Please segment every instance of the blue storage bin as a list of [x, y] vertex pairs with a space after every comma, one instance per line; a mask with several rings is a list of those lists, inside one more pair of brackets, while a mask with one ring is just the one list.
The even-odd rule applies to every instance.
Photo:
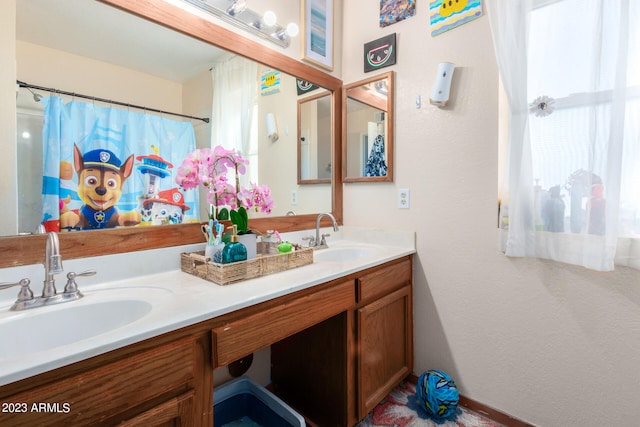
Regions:
[[276, 396], [246, 376], [242, 376], [214, 388], [214, 427], [262, 426], [267, 427], [306, 427], [305, 419]]

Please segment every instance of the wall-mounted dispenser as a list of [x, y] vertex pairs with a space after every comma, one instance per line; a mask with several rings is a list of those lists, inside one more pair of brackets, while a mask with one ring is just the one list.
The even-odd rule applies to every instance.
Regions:
[[439, 64], [434, 86], [430, 98], [430, 103], [439, 107], [443, 107], [447, 105], [449, 99], [451, 83], [455, 65], [454, 63], [444, 62]]
[[276, 142], [279, 138], [276, 121], [275, 117], [273, 113], [267, 113], [266, 116], [266, 129], [268, 138], [273, 142]]

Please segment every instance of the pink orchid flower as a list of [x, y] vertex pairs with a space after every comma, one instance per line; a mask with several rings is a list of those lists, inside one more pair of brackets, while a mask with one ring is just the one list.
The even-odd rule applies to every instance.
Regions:
[[[232, 149], [226, 149], [220, 144], [212, 149], [208, 148], [198, 149], [188, 154], [176, 172], [175, 181], [180, 187], [186, 190], [196, 188], [200, 185], [207, 189], [207, 202], [216, 208], [226, 206], [233, 210], [241, 206], [247, 209], [254, 208], [256, 212], [271, 213], [273, 206], [273, 201], [270, 188], [265, 185], [258, 185], [251, 183], [249, 189], [239, 186], [239, 176], [246, 173], [249, 162]], [[233, 173], [233, 179], [228, 178], [229, 172]], [[230, 183], [235, 182], [235, 186]]]

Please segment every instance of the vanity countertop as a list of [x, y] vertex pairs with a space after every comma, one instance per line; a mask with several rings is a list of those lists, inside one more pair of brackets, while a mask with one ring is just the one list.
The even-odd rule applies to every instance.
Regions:
[[[240, 309], [301, 290], [411, 254], [415, 253], [415, 236], [413, 232], [398, 232], [342, 227], [341, 231], [329, 239], [330, 248], [314, 252], [314, 263], [286, 271], [258, 278], [221, 286], [180, 271], [178, 254], [186, 248], [174, 248], [120, 255], [94, 265], [97, 259], [71, 261], [64, 265], [75, 263], [77, 271], [93, 267], [103, 279], [91, 278], [95, 283], [77, 281], [85, 297], [77, 301], [18, 312], [9, 311], [12, 302], [6, 299], [7, 291], [2, 291], [4, 299], [0, 300], [0, 328], [8, 326], [4, 324], [17, 317], [36, 316], [44, 310], [63, 310], [74, 305], [78, 307], [121, 298], [147, 300], [153, 306], [149, 313], [123, 327], [63, 345], [27, 354], [6, 355], [0, 349], [0, 386], [60, 367]], [[323, 257], [319, 252], [332, 250], [344, 253], [361, 250], [360, 256]], [[309, 235], [309, 231], [286, 234], [285, 238], [293, 242], [300, 242], [302, 236]], [[73, 324], [56, 326], [62, 329], [83, 327]], [[38, 281], [32, 279], [34, 293], [39, 293]], [[197, 245], [191, 245], [186, 251], [202, 249]], [[105, 282], [106, 275], [115, 276], [116, 280]], [[154, 273], [154, 265], [167, 270]], [[12, 346], [10, 342], [3, 342], [1, 347]], [[171, 260], [167, 268], [163, 256]], [[28, 273], [14, 271], [9, 273], [15, 275]], [[123, 263], [122, 255], [131, 259]], [[22, 331], [28, 337], [31, 331]], [[19, 280], [18, 276], [9, 280]]]

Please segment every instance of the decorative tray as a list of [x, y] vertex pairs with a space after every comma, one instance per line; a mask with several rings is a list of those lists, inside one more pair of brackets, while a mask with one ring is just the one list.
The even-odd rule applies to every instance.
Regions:
[[313, 249], [294, 244], [292, 252], [280, 254], [277, 249], [278, 244], [269, 242], [257, 242], [257, 258], [244, 261], [227, 264], [214, 263], [204, 255], [204, 251], [185, 253], [181, 253], [181, 270], [185, 272], [220, 285], [225, 285], [240, 281], [263, 276], [279, 272], [313, 263]]

